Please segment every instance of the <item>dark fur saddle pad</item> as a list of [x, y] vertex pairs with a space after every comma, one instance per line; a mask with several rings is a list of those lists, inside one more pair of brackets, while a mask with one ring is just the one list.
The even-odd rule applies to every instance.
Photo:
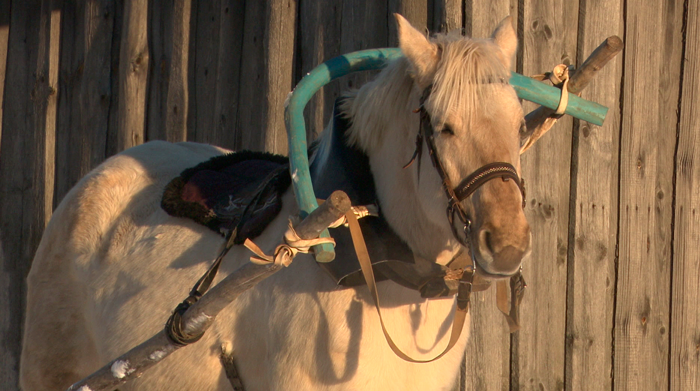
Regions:
[[185, 170], [165, 187], [161, 207], [172, 216], [189, 218], [208, 227], [223, 236], [227, 236], [235, 231], [234, 244], [241, 244], [248, 238], [258, 237], [280, 211], [282, 207], [281, 197], [291, 183], [287, 157], [261, 152], [241, 151], [215, 157], [196, 166]]

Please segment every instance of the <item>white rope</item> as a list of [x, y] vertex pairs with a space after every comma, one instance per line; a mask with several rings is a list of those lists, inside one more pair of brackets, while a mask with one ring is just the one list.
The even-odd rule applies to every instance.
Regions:
[[550, 74], [550, 79], [555, 86], [560, 87], [561, 91], [561, 95], [559, 104], [554, 114], [560, 115], [564, 115], [565, 111], [568, 104], [568, 92], [569, 72], [569, 68], [564, 64], [560, 64], [555, 66], [553, 70]]
[[[359, 206], [352, 206], [351, 208], [357, 219], [360, 219], [369, 216], [379, 216], [378, 206], [374, 204], [369, 205]], [[336, 228], [342, 225], [347, 227], [348, 225], [347, 217], [344, 215], [330, 225], [329, 228]]]
[[568, 103], [568, 93], [569, 71], [569, 67], [564, 64], [559, 64], [553, 68], [553, 70], [544, 74], [532, 76], [532, 78], [543, 81], [544, 80], [548, 80], [555, 86], [561, 89], [561, 94], [559, 103], [555, 113], [557, 115], [562, 115], [565, 113]]
[[[334, 239], [330, 238], [319, 238], [307, 240], [301, 239], [293, 228], [293, 223], [289, 219], [288, 229], [285, 233], [284, 238], [284, 243], [276, 247], [273, 255], [267, 255], [252, 241], [247, 238], [243, 245], [257, 256], [250, 256], [250, 261], [256, 264], [265, 265], [269, 265], [273, 264], [278, 265], [289, 266], [297, 253], [308, 253], [314, 245], [329, 243], [335, 245]], [[379, 216], [378, 207], [373, 204], [362, 206], [354, 206], [350, 208], [358, 219], [369, 216]], [[347, 218], [344, 214], [343, 216], [330, 225], [329, 228], [335, 228], [343, 225], [348, 226]]]
[[263, 265], [282, 265], [286, 267], [290, 264], [297, 253], [308, 253], [313, 246], [321, 244], [329, 243], [335, 246], [335, 242], [333, 238], [318, 238], [306, 240], [299, 237], [293, 227], [292, 221], [289, 220], [288, 228], [284, 236], [284, 243], [276, 247], [273, 255], [267, 255], [252, 241], [247, 238], [243, 245], [257, 256], [251, 256], [250, 261], [256, 264]]

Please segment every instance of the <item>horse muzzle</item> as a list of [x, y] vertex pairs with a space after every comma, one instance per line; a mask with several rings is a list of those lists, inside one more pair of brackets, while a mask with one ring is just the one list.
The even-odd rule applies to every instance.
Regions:
[[503, 278], [512, 276], [519, 270], [522, 262], [529, 258], [531, 251], [531, 234], [529, 226], [526, 222], [518, 227], [510, 226], [507, 232], [501, 232], [505, 230], [496, 230], [488, 226], [479, 228], [472, 239], [472, 246], [474, 259], [477, 265], [477, 271], [485, 277], [490, 278]]

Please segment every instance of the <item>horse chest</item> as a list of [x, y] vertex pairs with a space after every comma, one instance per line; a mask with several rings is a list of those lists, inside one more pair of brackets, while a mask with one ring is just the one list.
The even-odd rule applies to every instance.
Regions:
[[[461, 349], [456, 349], [437, 363], [416, 365], [406, 362], [395, 356], [386, 344], [376, 312], [365, 287], [354, 289], [338, 289], [331, 285], [313, 286], [317, 277], [321, 282], [328, 279], [313, 264], [309, 266], [292, 267], [288, 274], [279, 274], [261, 284], [263, 294], [250, 296], [245, 308], [239, 308], [239, 324], [234, 339], [234, 351], [239, 351], [237, 363], [247, 389], [315, 389], [344, 390], [367, 389], [371, 390], [408, 389], [440, 390], [450, 388], [461, 363]], [[431, 357], [443, 349], [449, 338], [445, 325], [451, 324], [453, 300], [425, 300], [415, 291], [388, 282], [380, 284], [381, 296], [388, 298], [383, 306], [386, 326], [398, 345], [417, 358]], [[265, 362], [266, 375], [261, 379], [259, 358]], [[305, 290], [299, 281], [309, 281], [312, 288]], [[463, 347], [467, 339], [466, 331], [459, 344]], [[249, 317], [257, 309], [261, 316]]]

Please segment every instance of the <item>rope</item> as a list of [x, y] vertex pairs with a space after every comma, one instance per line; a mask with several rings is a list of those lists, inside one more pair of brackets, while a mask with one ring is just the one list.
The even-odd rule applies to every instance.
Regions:
[[[360, 219], [369, 216], [379, 216], [379, 212], [378, 208], [376, 204], [369, 204], [371, 205], [352, 206], [351, 209], [357, 219]], [[344, 215], [341, 217], [330, 225], [329, 224], [329, 228], [336, 228], [342, 225], [348, 227], [347, 215]]]
[[257, 256], [251, 256], [250, 261], [256, 264], [263, 265], [282, 265], [286, 267], [291, 263], [296, 254], [301, 253], [309, 253], [312, 246], [328, 243], [335, 245], [334, 238], [326, 238], [304, 239], [300, 238], [294, 228], [291, 220], [289, 220], [288, 228], [284, 236], [284, 243], [276, 247], [273, 255], [267, 255], [252, 241], [247, 238], [243, 245]]
[[568, 93], [569, 71], [569, 67], [564, 64], [560, 64], [555, 66], [552, 71], [547, 73], [533, 76], [531, 77], [541, 81], [548, 80], [555, 86], [561, 89], [561, 95], [558, 107], [555, 112], [556, 115], [564, 115], [568, 102]]

